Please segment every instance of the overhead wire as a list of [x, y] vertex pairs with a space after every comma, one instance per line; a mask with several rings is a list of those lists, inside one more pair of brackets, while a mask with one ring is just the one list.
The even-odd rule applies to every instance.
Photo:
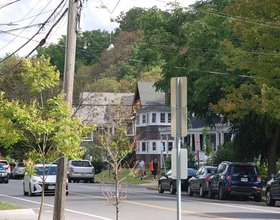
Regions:
[[19, 1], [21, 0], [15, 0], [15, 1], [1, 5], [0, 4], [0, 9], [4, 8], [10, 5]]
[[[29, 57], [38, 47], [44, 45], [46, 41], [46, 40], [53, 29], [60, 21], [65, 15], [67, 13], [68, 9], [69, 8], [67, 8], [56, 22], [55, 22], [46, 35], [39, 43], [30, 53], [25, 56], [25, 58]], [[7, 70], [2, 72], [1, 74], [0, 72], [0, 76], [2, 76], [6, 74], [19, 65], [23, 62], [23, 60], [22, 58], [19, 62]]]
[[36, 36], [37, 36], [44, 27], [46, 24], [52, 17], [58, 9], [62, 4], [65, 1], [63, 0], [62, 0], [57, 7], [46, 20], [36, 33], [28, 40], [21, 46], [19, 48], [9, 55], [2, 60], [0, 60], [0, 63], [4, 62], [6, 60], [15, 54], [21, 49], [25, 46]]

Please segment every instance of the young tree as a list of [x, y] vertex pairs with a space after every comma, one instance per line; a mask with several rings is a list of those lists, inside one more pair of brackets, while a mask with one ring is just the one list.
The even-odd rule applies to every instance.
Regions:
[[[56, 161], [59, 154], [72, 158], [80, 158], [83, 152], [80, 146], [82, 136], [87, 128], [83, 125], [79, 119], [72, 118], [72, 113], [64, 99], [64, 94], [58, 94], [52, 97], [48, 95], [50, 90], [54, 87], [58, 86], [59, 82], [59, 73], [55, 71], [55, 67], [51, 66], [49, 59], [39, 58], [37, 59], [24, 59], [22, 63], [23, 69], [21, 74], [25, 84], [29, 85], [30, 93], [33, 98], [28, 101], [22, 100], [11, 100], [4, 99], [4, 92], [0, 98], [0, 128], [1, 132], [0, 140], [3, 145], [8, 146], [18, 142], [24, 143], [29, 149], [28, 155], [31, 160], [28, 164], [31, 166], [39, 161], [44, 164]], [[44, 201], [44, 192], [42, 195], [41, 204], [38, 219], [41, 219], [42, 212]], [[44, 186], [44, 178], [43, 183]]]
[[132, 152], [134, 144], [134, 141], [131, 140], [127, 133], [130, 125], [130, 120], [128, 117], [128, 112], [124, 111], [125, 107], [121, 105], [112, 105], [106, 115], [109, 122], [106, 127], [103, 128], [101, 133], [97, 137], [98, 143], [98, 147], [101, 148], [107, 157], [108, 162], [113, 169], [114, 174], [115, 186], [115, 190], [113, 191], [106, 187], [105, 183], [102, 191], [107, 200], [116, 208], [116, 220], [120, 219], [119, 218], [119, 205], [122, 200], [126, 199], [126, 184], [122, 184], [126, 177], [121, 176], [124, 164], [124, 160], [128, 154]]

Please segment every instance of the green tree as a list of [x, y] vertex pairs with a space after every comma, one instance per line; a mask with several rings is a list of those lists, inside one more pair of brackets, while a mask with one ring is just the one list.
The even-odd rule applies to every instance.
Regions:
[[[78, 158], [82, 156], [83, 152], [80, 146], [82, 134], [88, 129], [82, 125], [81, 120], [72, 118], [72, 112], [68, 107], [63, 94], [59, 94], [50, 98], [45, 99], [44, 95], [48, 95], [48, 90], [59, 85], [59, 73], [55, 71], [55, 67], [51, 66], [49, 60], [42, 58], [37, 59], [24, 59], [22, 63], [23, 70], [22, 72], [23, 82], [29, 86], [30, 90], [30, 94], [36, 93], [33, 99], [28, 101], [16, 100], [9, 100], [5, 99], [3, 93], [0, 100], [0, 125], [1, 135], [0, 140], [3, 145], [8, 147], [18, 142], [25, 144], [30, 149], [27, 153], [30, 159], [27, 164], [31, 166], [35, 163], [39, 161], [44, 164], [56, 161], [59, 154], [72, 158]], [[44, 191], [43, 191], [38, 219], [42, 218], [41, 217], [44, 201]]]
[[[277, 155], [279, 155], [280, 133], [280, 112], [279, 108], [280, 104], [280, 80], [279, 63], [280, 59], [279, 54], [279, 26], [280, 20], [278, 14], [280, 7], [280, 2], [276, 0], [267, 1], [263, 0], [242, 1], [239, 0], [225, 10], [231, 17], [232, 22], [233, 37], [225, 39], [223, 43], [224, 48], [229, 51], [221, 58], [227, 66], [229, 71], [243, 71], [252, 78], [250, 84], [244, 83], [238, 87], [231, 87], [226, 90], [228, 94], [225, 99], [220, 101], [216, 110], [220, 110], [230, 118], [242, 124], [241, 120], [250, 121], [247, 119], [254, 119], [253, 123], [248, 122], [252, 125], [258, 125], [250, 135], [251, 141], [256, 143], [254, 147], [259, 146], [257, 152], [250, 148], [250, 151], [258, 153], [263, 152], [263, 146], [268, 151], [263, 155], [268, 162], [268, 176], [276, 172], [276, 167]], [[245, 128], [239, 132], [239, 136], [244, 140], [244, 135], [242, 136], [240, 132], [245, 131]], [[257, 134], [261, 135], [262, 139], [257, 138]], [[243, 123], [243, 127], [246, 127]], [[258, 155], [253, 156], [258, 157]]]

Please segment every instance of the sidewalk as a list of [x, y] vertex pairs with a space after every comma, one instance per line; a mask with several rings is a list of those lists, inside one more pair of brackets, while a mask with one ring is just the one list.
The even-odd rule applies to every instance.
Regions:
[[0, 213], [0, 220], [36, 220], [37, 218], [37, 216], [35, 212], [31, 209], [15, 209], [13, 210], [1, 210]]

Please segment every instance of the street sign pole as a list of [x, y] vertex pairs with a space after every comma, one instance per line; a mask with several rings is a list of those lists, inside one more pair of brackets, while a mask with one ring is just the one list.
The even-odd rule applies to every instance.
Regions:
[[177, 160], [177, 170], [176, 168], [177, 174], [177, 182], [176, 180], [177, 186], [177, 220], [181, 220], [181, 160], [180, 162], [181, 157], [180, 154], [181, 148], [180, 144], [181, 144], [181, 102], [181, 95], [180, 97], [181, 91], [181, 86], [180, 79], [178, 78], [176, 78], [176, 95], [177, 93], [176, 101], [177, 105], [176, 114], [176, 134], [176, 140]]
[[[187, 136], [187, 112], [186, 108], [187, 104], [187, 81], [186, 77], [177, 77], [171, 79], [171, 136], [175, 137], [176, 143], [176, 157], [173, 158], [176, 160], [176, 165], [172, 162], [176, 168], [176, 176], [177, 182], [176, 180], [177, 198], [177, 220], [181, 220], [181, 180], [182, 174], [181, 165], [182, 167], [181, 160], [182, 153], [181, 150], [181, 138]], [[171, 171], [175, 173], [173, 167]], [[183, 162], [188, 163], [184, 159]]]

